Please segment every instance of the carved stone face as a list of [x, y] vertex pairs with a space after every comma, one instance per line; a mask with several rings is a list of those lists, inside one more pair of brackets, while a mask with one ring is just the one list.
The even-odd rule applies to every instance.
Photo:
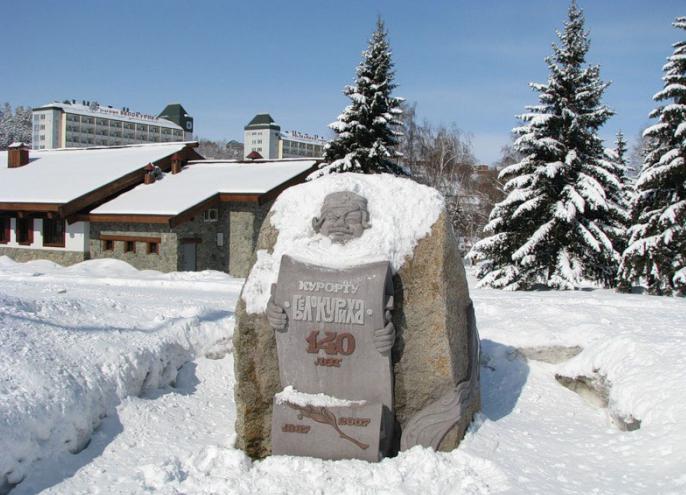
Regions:
[[365, 229], [370, 228], [366, 198], [352, 192], [345, 191], [328, 194], [325, 198], [321, 208], [320, 217], [313, 218], [312, 222], [315, 232], [320, 233], [328, 237], [334, 242], [344, 244], [352, 239], [360, 237]]

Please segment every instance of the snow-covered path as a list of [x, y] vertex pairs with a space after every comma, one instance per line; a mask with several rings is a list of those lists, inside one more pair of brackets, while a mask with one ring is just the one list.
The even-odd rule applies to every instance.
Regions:
[[[53, 494], [156, 492], [165, 494], [254, 493], [413, 493], [440, 494], [524, 493], [677, 494], [686, 492], [686, 396], [686, 300], [617, 294], [607, 291], [513, 293], [472, 289], [482, 341], [482, 381], [483, 409], [457, 452], [439, 453], [417, 448], [375, 465], [359, 461], [323, 461], [306, 458], [273, 457], [254, 464], [231, 446], [234, 438], [233, 363], [229, 341], [213, 347], [209, 359], [200, 352], [180, 370], [173, 386], [143, 389], [139, 397], [126, 397], [103, 421], [86, 448], [77, 454], [57, 453], [32, 465], [29, 476], [12, 491], [12, 495], [35, 493], [42, 489]], [[193, 281], [183, 280], [184, 306], [217, 310], [223, 303], [204, 289], [224, 287], [224, 300], [236, 299], [239, 284], [226, 280], [209, 280], [219, 275], [206, 274]], [[608, 388], [609, 408], [600, 408], [559, 384], [554, 374], [602, 377]], [[629, 432], [619, 430], [608, 413], [623, 417], [632, 416], [641, 421], [640, 429]], [[139, 291], [158, 295], [162, 279], [139, 277]], [[180, 299], [171, 299], [154, 310], [179, 312]], [[564, 359], [558, 365], [522, 357], [522, 352], [532, 355], [536, 349], [543, 359]], [[27, 293], [16, 297], [33, 299], [30, 279], [21, 275]], [[128, 299], [130, 317], [140, 310]], [[79, 307], [85, 319], [89, 306]], [[199, 328], [211, 323], [199, 319]]]

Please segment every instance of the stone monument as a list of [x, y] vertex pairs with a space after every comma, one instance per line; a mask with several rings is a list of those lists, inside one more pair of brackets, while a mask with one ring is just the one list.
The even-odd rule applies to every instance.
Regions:
[[[385, 261], [336, 270], [300, 262], [285, 254], [281, 260], [278, 281], [272, 288], [273, 295], [267, 305], [267, 316], [275, 332], [281, 386], [312, 394], [323, 394], [331, 398], [329, 405], [314, 405], [300, 394], [299, 401], [277, 393], [272, 416], [272, 453], [310, 455], [329, 459], [358, 458], [375, 461], [388, 451], [393, 427], [392, 373], [390, 353], [395, 333], [390, 313], [393, 308], [393, 289], [390, 263]], [[326, 196], [319, 216], [313, 219], [313, 229], [341, 245], [359, 236], [370, 226], [366, 199], [352, 192], [337, 192]]]
[[[237, 445], [256, 459], [271, 454], [305, 455], [327, 459], [357, 458], [374, 461], [418, 445], [444, 450], [455, 449], [479, 404], [478, 336], [461, 260], [452, 231], [443, 211], [435, 221], [429, 236], [419, 241], [413, 256], [394, 274], [390, 261], [377, 261], [333, 268], [297, 258], [297, 253], [281, 255], [277, 278], [263, 313], [248, 313], [243, 297], [239, 300], [235, 335], [236, 361]], [[312, 219], [312, 235], [327, 237], [333, 245], [344, 245], [360, 237], [374, 224], [364, 196], [346, 190], [329, 193], [322, 201], [319, 215]], [[272, 250], [279, 236], [268, 217], [262, 228], [257, 249]]]

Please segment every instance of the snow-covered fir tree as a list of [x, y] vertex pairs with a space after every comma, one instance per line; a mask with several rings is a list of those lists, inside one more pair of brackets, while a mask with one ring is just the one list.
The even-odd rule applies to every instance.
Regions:
[[609, 191], [621, 188], [615, 169], [604, 160], [604, 149], [597, 131], [613, 113], [600, 101], [608, 84], [600, 80], [598, 66], [584, 63], [589, 47], [588, 33], [584, 32], [584, 15], [572, 1], [563, 32], [556, 32], [561, 43], [553, 45], [554, 54], [546, 59], [550, 74], [546, 84], [532, 83], [531, 87], [539, 93], [539, 104], [527, 107], [528, 112], [518, 117], [526, 124], [514, 130], [516, 135], [515, 148], [524, 158], [500, 172], [506, 195], [505, 199], [494, 207], [484, 231], [488, 236], [474, 246], [469, 256], [480, 263], [479, 272], [480, 284], [513, 290], [534, 288], [539, 285], [568, 289], [578, 287], [583, 280], [592, 280], [608, 286], [613, 285], [620, 256], [611, 241], [622, 233], [622, 227], [615, 219], [621, 215], [621, 207], [614, 202]]
[[619, 188], [612, 184], [610, 184], [606, 191], [606, 195], [609, 201], [618, 206], [609, 212], [613, 219], [622, 229], [612, 233], [611, 239], [616, 250], [621, 254], [626, 247], [626, 232], [630, 225], [630, 216], [629, 211], [631, 202], [633, 198], [633, 179], [629, 174], [629, 167], [627, 157], [627, 143], [621, 130], [616, 133], [616, 139], [613, 148], [605, 150], [605, 161], [604, 166], [609, 170], [613, 170], [619, 182]]
[[[621, 288], [628, 289], [635, 283], [646, 284], [650, 293], [686, 295], [686, 40], [673, 44], [674, 50], [664, 68], [664, 87], [652, 98], [661, 104], [649, 115], [659, 121], [644, 131], [644, 136], [648, 139], [647, 151], [641, 172], [635, 184], [636, 194], [631, 208], [633, 225], [629, 230], [630, 237], [629, 246], [624, 253], [620, 270]], [[677, 28], [686, 30], [686, 17], [678, 17], [673, 25]]]
[[30, 107], [17, 106], [14, 112], [8, 102], [0, 107], [0, 150], [5, 150], [12, 142], [22, 142], [30, 144], [32, 140], [32, 111]]
[[383, 21], [379, 17], [376, 28], [363, 55], [363, 61], [357, 66], [355, 84], [345, 87], [344, 94], [350, 98], [351, 103], [330, 127], [338, 135], [325, 149], [325, 161], [316, 175], [323, 175], [330, 172], [391, 173], [398, 174], [403, 172], [395, 161], [402, 155], [397, 151], [402, 123], [400, 119], [402, 114], [401, 105], [403, 99], [390, 95], [396, 86], [393, 82], [394, 73], [390, 49]]
[[614, 146], [611, 155], [619, 171], [619, 176], [621, 179], [626, 178], [626, 183], [630, 183], [631, 181], [629, 174], [627, 156], [628, 149], [626, 140], [622, 131], [620, 129], [616, 135]]

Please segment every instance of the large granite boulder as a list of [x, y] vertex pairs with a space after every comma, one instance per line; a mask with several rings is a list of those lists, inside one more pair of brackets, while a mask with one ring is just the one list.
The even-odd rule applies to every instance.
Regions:
[[[353, 190], [364, 196], [367, 182], [385, 180], [398, 187], [394, 200], [407, 203], [410, 192], [419, 205], [404, 205], [405, 209], [423, 205], [427, 210], [423, 220], [427, 225], [425, 231], [415, 230], [418, 238], [407, 254], [393, 251], [395, 272], [393, 276], [395, 308], [392, 314], [397, 336], [392, 351], [394, 378], [394, 410], [396, 418], [392, 452], [421, 445], [439, 450], [451, 450], [457, 447], [474, 413], [480, 408], [478, 365], [479, 341], [461, 257], [441, 198], [436, 192], [402, 179], [385, 176], [344, 178], [344, 174], [321, 184], [325, 190]], [[301, 185], [299, 191], [287, 191], [292, 202], [280, 205], [278, 200], [263, 224], [258, 238], [253, 269], [236, 308], [237, 321], [234, 336], [236, 385], [235, 389], [237, 446], [254, 458], [263, 458], [271, 453], [271, 415], [274, 395], [281, 391], [275, 337], [263, 309], [263, 303], [255, 300], [266, 300], [266, 282], [256, 291], [255, 278], [270, 279], [265, 273], [277, 270], [273, 265], [283, 252], [296, 249], [296, 255], [312, 250], [310, 244], [303, 244], [298, 251], [296, 243], [277, 245], [282, 231], [292, 229], [284, 218], [284, 209], [293, 208], [294, 197], [306, 196], [315, 184]], [[383, 229], [381, 223], [391, 221], [376, 212], [370, 200], [371, 228]], [[293, 238], [304, 237], [303, 232], [289, 235]], [[345, 253], [339, 245], [329, 248]], [[426, 198], [415, 198], [424, 193]]]

